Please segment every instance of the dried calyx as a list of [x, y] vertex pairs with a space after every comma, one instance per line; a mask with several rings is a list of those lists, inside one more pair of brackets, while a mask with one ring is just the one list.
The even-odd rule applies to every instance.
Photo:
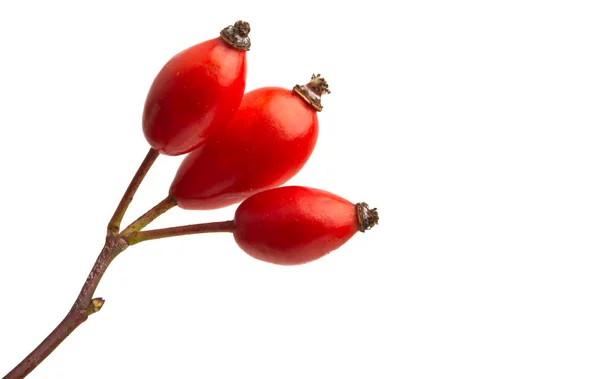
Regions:
[[356, 209], [359, 228], [360, 231], [363, 232], [370, 229], [376, 225], [377, 225], [379, 220], [379, 216], [376, 208], [370, 209], [367, 203], [362, 202], [356, 204]]
[[310, 82], [305, 85], [298, 85], [294, 86], [293, 91], [301, 97], [306, 101], [318, 111], [321, 111], [323, 108], [321, 104], [321, 96], [326, 93], [329, 94], [330, 92], [328, 85], [325, 79], [319, 74], [313, 74]]
[[246, 51], [250, 49], [251, 43], [249, 36], [250, 28], [250, 23], [243, 21], [237, 21], [234, 25], [230, 25], [223, 29], [220, 33], [221, 38], [228, 44], [236, 49]]

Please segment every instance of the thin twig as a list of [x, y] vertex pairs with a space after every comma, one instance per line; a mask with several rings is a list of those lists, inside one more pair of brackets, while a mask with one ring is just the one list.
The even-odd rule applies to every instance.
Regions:
[[110, 221], [107, 228], [107, 235], [115, 235], [119, 233], [121, 221], [136, 192], [147, 173], [157, 158], [159, 154], [159, 152], [151, 147], [150, 149], [137, 171], [125, 192]]
[[130, 246], [137, 243], [149, 240], [193, 234], [226, 232], [233, 232], [234, 228], [234, 223], [231, 221], [216, 222], [190, 225], [167, 228], [136, 232], [122, 236]]
[[168, 196], [143, 215], [136, 220], [128, 226], [122, 231], [120, 235], [123, 236], [134, 232], [138, 232], [158, 217], [167, 211], [172, 208], [177, 204], [174, 198], [170, 196]]

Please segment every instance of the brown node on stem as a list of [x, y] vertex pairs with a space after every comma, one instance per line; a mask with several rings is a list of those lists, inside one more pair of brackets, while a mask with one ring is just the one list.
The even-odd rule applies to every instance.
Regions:
[[250, 49], [251, 43], [249, 36], [248, 36], [251, 29], [249, 23], [244, 21], [239, 20], [234, 25], [230, 25], [223, 29], [220, 33], [221, 38], [228, 44], [233, 47], [239, 50], [246, 51]]
[[356, 209], [359, 228], [360, 231], [363, 232], [372, 228], [377, 225], [379, 220], [379, 216], [376, 208], [370, 209], [367, 203], [362, 202], [356, 204]]
[[293, 89], [295, 93], [301, 97], [318, 111], [321, 111], [323, 108], [321, 104], [321, 97], [323, 94], [327, 94], [331, 93], [327, 82], [324, 77], [319, 74], [313, 74], [310, 82], [304, 85], [295, 85]]

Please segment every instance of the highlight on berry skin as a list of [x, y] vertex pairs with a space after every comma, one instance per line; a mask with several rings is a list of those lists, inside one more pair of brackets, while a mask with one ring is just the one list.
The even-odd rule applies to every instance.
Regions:
[[314, 188], [298, 186], [288, 186], [263, 191], [248, 198], [237, 208], [233, 222], [233, 232], [235, 240], [241, 249], [254, 258], [268, 262], [283, 265], [294, 265], [306, 263], [317, 259], [339, 248], [358, 232], [363, 232], [372, 228], [379, 222], [379, 216], [376, 208], [370, 209], [365, 202], [355, 204], [335, 194]]

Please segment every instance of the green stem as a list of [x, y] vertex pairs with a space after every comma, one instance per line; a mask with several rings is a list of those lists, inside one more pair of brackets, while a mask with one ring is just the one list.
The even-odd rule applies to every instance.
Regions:
[[222, 222], [218, 222], [198, 224], [159, 229], [135, 232], [123, 235], [124, 240], [130, 245], [149, 240], [194, 234], [228, 232], [233, 232], [234, 228], [234, 224], [233, 221], [224, 221]]
[[142, 181], [160, 153], [151, 147], [150, 149], [126, 190], [111, 219], [107, 228], [107, 235], [115, 235], [119, 233], [120, 225], [125, 213]]
[[122, 231], [120, 235], [122, 236], [130, 234], [134, 232], [138, 232], [161, 215], [170, 209], [177, 205], [176, 200], [172, 196], [168, 196], [160, 202], [151, 209], [128, 226]]

